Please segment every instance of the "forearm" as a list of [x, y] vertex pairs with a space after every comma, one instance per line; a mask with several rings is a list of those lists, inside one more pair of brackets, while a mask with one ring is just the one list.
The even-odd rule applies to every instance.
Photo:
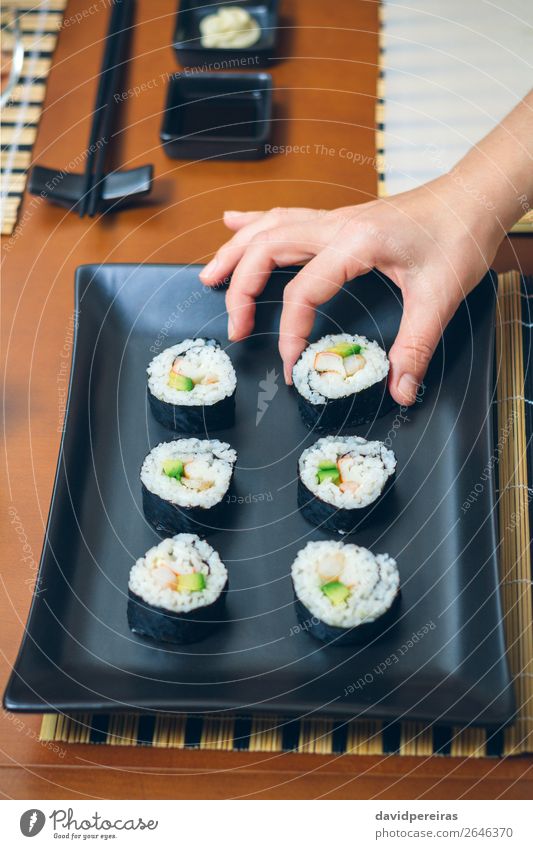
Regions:
[[476, 214], [483, 219], [491, 231], [491, 236], [501, 239], [518, 219], [533, 206], [533, 90], [514, 109], [497, 127], [477, 144], [452, 170], [448, 176], [458, 186], [471, 196], [473, 210], [477, 206]]

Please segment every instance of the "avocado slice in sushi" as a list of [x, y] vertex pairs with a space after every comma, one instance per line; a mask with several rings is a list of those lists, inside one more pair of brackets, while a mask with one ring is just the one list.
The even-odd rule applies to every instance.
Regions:
[[194, 387], [194, 383], [192, 379], [181, 374], [178, 374], [173, 371], [169, 374], [168, 384], [170, 388], [180, 391], [191, 391]]
[[361, 345], [355, 343], [345, 342], [341, 342], [328, 349], [328, 353], [334, 353], [342, 357], [342, 358], [346, 358], [353, 355], [357, 355], [361, 353], [362, 349]]
[[188, 591], [192, 592], [205, 590], [206, 586], [206, 581], [203, 573], [196, 573], [180, 574], [177, 578], [177, 591]]
[[184, 473], [184, 465], [182, 461], [178, 459], [170, 459], [163, 462], [163, 470], [164, 474], [177, 480], [180, 481]]
[[337, 469], [337, 465], [335, 461], [329, 460], [319, 461], [318, 468], [321, 470], [335, 470]]
[[317, 476], [317, 480], [319, 484], [325, 481], [330, 481], [337, 485], [340, 483], [341, 479], [339, 470], [335, 462], [326, 460], [327, 461], [321, 461], [318, 466]]
[[346, 585], [339, 581], [330, 581], [321, 586], [322, 591], [335, 607], [345, 602], [350, 594], [350, 590]]
[[319, 469], [317, 473], [317, 480], [319, 484], [320, 484], [326, 481], [329, 481], [338, 486], [341, 480], [339, 470], [335, 467], [336, 468]]

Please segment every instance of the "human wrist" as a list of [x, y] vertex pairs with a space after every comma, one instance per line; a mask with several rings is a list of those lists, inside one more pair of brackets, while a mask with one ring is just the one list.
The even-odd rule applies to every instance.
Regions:
[[[433, 182], [435, 191], [441, 202], [440, 216], [446, 221], [446, 228], [449, 233], [449, 241], [463, 245], [465, 251], [488, 265], [492, 261], [498, 246], [505, 234], [499, 219], [498, 210], [488, 194], [484, 190], [483, 185], [476, 172], [467, 167], [456, 167]], [[442, 209], [446, 211], [442, 217]]]

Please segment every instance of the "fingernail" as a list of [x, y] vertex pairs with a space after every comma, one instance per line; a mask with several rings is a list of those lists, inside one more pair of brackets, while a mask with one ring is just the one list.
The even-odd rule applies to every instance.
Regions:
[[232, 320], [231, 316], [229, 316], [228, 319], [228, 337], [231, 341], [233, 339], [234, 329], [233, 321]]
[[405, 372], [401, 377], [398, 383], [398, 389], [400, 393], [405, 399], [407, 403], [414, 403], [419, 385], [418, 381], [411, 375]]
[[208, 263], [200, 273], [200, 277], [205, 277], [207, 278], [212, 276], [215, 272], [218, 265], [218, 261], [216, 257]]
[[292, 385], [292, 369], [286, 366], [284, 366], [284, 378], [287, 385]]
[[242, 211], [236, 210], [225, 210], [224, 213], [224, 215], [228, 215], [230, 216], [235, 215], [239, 215], [243, 214]]

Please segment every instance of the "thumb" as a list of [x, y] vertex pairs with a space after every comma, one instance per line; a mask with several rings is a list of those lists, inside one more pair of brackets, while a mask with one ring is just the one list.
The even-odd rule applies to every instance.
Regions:
[[429, 304], [422, 301], [414, 301], [406, 300], [404, 304], [404, 310], [398, 334], [389, 354], [391, 369], [389, 380], [389, 389], [394, 399], [400, 404], [410, 406], [415, 402], [419, 388], [426, 373], [428, 366], [450, 316], [443, 316], [436, 304]]

